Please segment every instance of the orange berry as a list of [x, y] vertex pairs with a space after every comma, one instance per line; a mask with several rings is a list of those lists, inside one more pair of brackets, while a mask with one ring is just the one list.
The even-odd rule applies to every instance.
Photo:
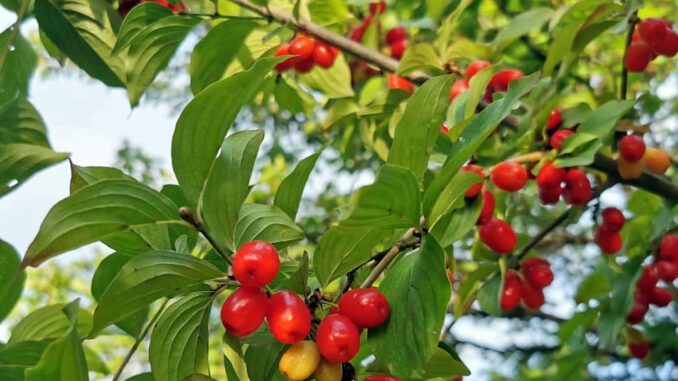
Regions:
[[646, 165], [646, 161], [644, 157], [642, 159], [636, 162], [632, 163], [620, 158], [617, 161], [617, 168], [620, 175], [623, 179], [628, 180], [639, 178], [642, 174], [644, 170]]
[[645, 155], [645, 159], [646, 165], [648, 170], [656, 174], [660, 175], [664, 174], [671, 165], [671, 161], [667, 153], [661, 149], [655, 148], [647, 148]]

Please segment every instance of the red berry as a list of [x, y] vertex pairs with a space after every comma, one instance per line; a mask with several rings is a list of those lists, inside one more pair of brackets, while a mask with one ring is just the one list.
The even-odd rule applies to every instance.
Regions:
[[509, 192], [514, 192], [520, 190], [526, 183], [529, 176], [525, 168], [521, 164], [510, 161], [505, 161], [500, 163], [492, 168], [491, 179], [495, 186], [500, 189]]
[[[281, 73], [290, 69], [294, 66], [296, 60], [290, 58], [280, 63], [275, 66], [275, 70], [279, 73]], [[288, 48], [289, 44], [282, 44], [276, 51], [274, 54], [275, 57], [287, 55], [289, 54]]]
[[278, 274], [280, 263], [279, 256], [274, 246], [269, 243], [262, 241], [252, 241], [243, 245], [238, 249], [233, 258], [233, 272], [236, 279], [245, 287], [262, 287], [272, 282]]
[[667, 234], [661, 239], [658, 254], [661, 259], [673, 261], [674, 263], [678, 263], [678, 235], [674, 234]]
[[350, 34], [350, 39], [357, 42], [363, 41], [362, 40], [366, 31], [366, 27], [365, 25], [361, 25], [353, 30]]
[[540, 308], [545, 302], [544, 294], [543, 293], [542, 288], [536, 287], [528, 283], [523, 283], [522, 288], [522, 299], [523, 303], [528, 309], [532, 310], [536, 310]]
[[492, 90], [506, 92], [508, 89], [510, 82], [511, 82], [524, 76], [523, 72], [519, 70], [515, 69], [503, 69], [495, 74], [490, 81], [489, 86]]
[[467, 66], [465, 75], [466, 81], [470, 81], [472, 77], [476, 75], [477, 73], [483, 69], [488, 67], [491, 66], [491, 63], [487, 61], [480, 60], [472, 63]]
[[187, 10], [185, 4], [183, 4], [183, 2], [176, 4], [170, 3], [169, 1], [163, 0], [141, 0], [141, 3], [148, 3], [150, 2], [159, 4], [175, 13], [182, 12], [186, 12]]
[[221, 308], [221, 319], [224, 326], [229, 333], [236, 336], [246, 336], [254, 332], [262, 323], [266, 315], [268, 300], [266, 293], [258, 288], [239, 288], [228, 297]]
[[626, 319], [628, 323], [633, 324], [638, 324], [642, 322], [648, 310], [647, 304], [637, 301], [635, 301]]
[[564, 142], [567, 138], [574, 134], [574, 131], [567, 129], [558, 129], [550, 138], [549, 142], [550, 146], [554, 149], [559, 150]]
[[644, 267], [641, 275], [638, 279], [636, 283], [638, 289], [643, 291], [650, 292], [656, 285], [659, 280], [659, 274], [655, 266], [651, 265]]
[[495, 199], [492, 192], [488, 190], [483, 190], [482, 195], [482, 205], [480, 214], [476, 223], [478, 225], [483, 225], [487, 223], [492, 217], [494, 212], [495, 206]]
[[383, 375], [374, 375], [366, 378], [365, 381], [402, 381], [401, 379], [393, 376]]
[[315, 46], [315, 41], [313, 38], [303, 35], [301, 35], [293, 39], [290, 43], [288, 49], [289, 53], [293, 55], [298, 56], [299, 60], [304, 60], [312, 56]]
[[316, 336], [316, 341], [321, 355], [327, 360], [334, 363], [341, 363], [350, 361], [358, 352], [360, 348], [360, 335], [358, 330], [348, 317], [334, 314], [326, 317], [318, 326]]
[[391, 57], [395, 59], [401, 59], [403, 56], [408, 46], [408, 41], [406, 39], [395, 42], [391, 46]]
[[385, 0], [381, 0], [378, 2], [373, 2], [369, 4], [369, 8], [370, 14], [374, 15], [375, 14], [382, 13], [386, 10], [387, 6]]
[[627, 135], [622, 138], [619, 142], [619, 151], [620, 155], [625, 161], [633, 163], [637, 162], [642, 159], [644, 154], [646, 150], [646, 146], [641, 136], [633, 135]]
[[389, 303], [386, 298], [377, 288], [371, 287], [372, 288], [355, 289], [348, 292], [341, 297], [338, 304], [341, 314], [347, 317], [359, 328], [374, 328], [379, 326], [385, 322], [389, 315], [390, 311]]
[[509, 311], [515, 308], [520, 302], [522, 295], [523, 285], [518, 275], [513, 271], [509, 271], [505, 274], [504, 285], [502, 291], [501, 297], [500, 304], [502, 311]]
[[297, 60], [294, 67], [297, 72], [301, 74], [307, 73], [311, 71], [315, 63], [314, 58], [315, 57], [311, 56], [307, 58], [302, 60]]
[[332, 67], [334, 63], [335, 59], [335, 55], [332, 51], [329, 45], [323, 42], [317, 41], [313, 54], [313, 60], [316, 65], [326, 69]]
[[602, 213], [602, 223], [601, 227], [609, 232], [619, 232], [623, 227], [625, 223], [625, 218], [623, 214], [619, 209], [615, 208], [606, 208]]
[[566, 176], [566, 170], [563, 168], [558, 168], [554, 166], [552, 162], [547, 162], [543, 166], [538, 173], [536, 177], [536, 182], [540, 190], [549, 190], [560, 189], [561, 185], [564, 181]]
[[550, 263], [545, 259], [537, 257], [529, 257], [531, 258], [526, 258], [521, 264], [521, 269], [525, 269], [529, 268], [533, 266], [537, 266], [541, 265], [550, 266]]
[[[483, 184], [484, 183], [480, 182], [469, 187], [465, 194], [465, 198], [470, 198], [474, 197], [478, 195], [482, 189]], [[485, 176], [482, 167], [472, 164], [468, 164], [461, 168], [461, 172], [473, 172], [479, 174], [484, 180]]]
[[664, 20], [655, 18], [650, 18], [641, 21], [637, 26], [637, 32], [639, 36], [643, 41], [652, 46], [656, 45], [664, 39], [667, 32], [670, 30], [667, 26]]
[[449, 133], [449, 128], [444, 124], [443, 123], [440, 127], [440, 132], [446, 135]]
[[614, 254], [620, 251], [623, 245], [623, 242], [621, 236], [618, 232], [609, 232], [605, 230], [598, 227], [595, 233], [595, 241], [599, 247], [600, 247], [604, 254]]
[[560, 109], [556, 107], [551, 112], [548, 119], [547, 124], [547, 130], [552, 130], [560, 126], [562, 122], [562, 114]]
[[654, 287], [649, 294], [649, 302], [657, 306], [664, 307], [670, 304], [673, 299], [673, 296], [670, 291], [664, 288], [658, 287]]
[[553, 282], [554, 276], [548, 264], [537, 264], [525, 267], [525, 265], [521, 266], [521, 270], [524, 276], [528, 283], [537, 288], [543, 288], [549, 285]]
[[514, 250], [517, 243], [517, 237], [511, 226], [505, 221], [495, 218], [491, 218], [490, 220], [479, 228], [479, 234], [482, 242], [486, 245], [493, 251], [498, 254], [509, 254]]
[[566, 173], [564, 190], [563, 194], [563, 198], [569, 205], [580, 206], [585, 205], [590, 199], [592, 194], [592, 190], [590, 182], [584, 171], [577, 169], [571, 169]]
[[386, 35], [386, 42], [388, 45], [392, 45], [396, 43], [404, 40], [407, 39], [407, 32], [405, 28], [401, 27], [396, 27], [389, 30]]
[[655, 265], [660, 279], [668, 283], [672, 283], [676, 279], [678, 279], [678, 263], [674, 263], [667, 260], [659, 260]]
[[452, 85], [450, 93], [450, 102], [451, 102], [458, 96], [469, 89], [469, 85], [467, 81], [463, 80], [458, 80]]
[[650, 45], [642, 41], [632, 42], [627, 49], [625, 60], [625, 66], [629, 72], [641, 72], [645, 70], [649, 63], [653, 58], [653, 51]]
[[542, 203], [546, 205], [555, 204], [558, 202], [560, 197], [563, 192], [562, 188], [545, 189], [539, 188], [539, 197]]
[[643, 341], [644, 342], [634, 343], [628, 342], [627, 347], [632, 357], [641, 359], [645, 358], [648, 354], [650, 350], [649, 342]]
[[393, 90], [396, 89], [403, 90], [411, 94], [414, 92], [414, 86], [411, 82], [404, 78], [392, 74], [388, 74], [388, 83], [389, 89]]
[[665, 38], [653, 47], [655, 53], [668, 57], [672, 57], [678, 53], [678, 32], [671, 30], [669, 30], [664, 37]]
[[311, 315], [304, 301], [296, 294], [290, 291], [281, 291], [273, 294], [269, 301], [266, 317], [271, 334], [281, 343], [292, 344], [301, 341], [310, 333], [311, 327]]

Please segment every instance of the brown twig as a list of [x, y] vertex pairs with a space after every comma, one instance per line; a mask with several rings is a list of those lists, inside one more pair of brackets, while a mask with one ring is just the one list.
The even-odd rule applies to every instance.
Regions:
[[191, 209], [187, 207], [182, 207], [179, 211], [180, 215], [184, 221], [186, 221], [203, 235], [214, 249], [214, 250], [218, 252], [227, 263], [232, 266], [232, 260], [226, 251], [224, 251], [213, 236], [205, 229], [203, 225], [196, 217]]
[[385, 256], [380, 260], [372, 271], [361, 285], [360, 288], [366, 288], [371, 287], [374, 283], [390, 264], [397, 256], [414, 236], [416, 231], [414, 228], [410, 228], [396, 244], [392, 246]]
[[621, 64], [622, 68], [621, 73], [620, 99], [625, 100], [627, 99], [628, 77], [628, 71], [625, 64], [625, 60], [628, 50], [629, 45], [631, 44], [636, 25], [639, 21], [638, 16], [638, 12], [634, 11], [629, 18], [628, 23], [628, 28], [623, 58]]

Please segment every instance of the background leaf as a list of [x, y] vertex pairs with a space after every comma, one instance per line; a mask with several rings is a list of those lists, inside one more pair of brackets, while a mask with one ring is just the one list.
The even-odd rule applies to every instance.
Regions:
[[325, 147], [323, 147], [317, 152], [307, 157], [300, 161], [292, 172], [281, 182], [275, 195], [274, 205], [278, 207], [294, 220], [296, 217], [302, 197], [304, 189], [315, 164]]
[[26, 273], [20, 270], [20, 257], [17, 251], [8, 243], [0, 239], [0, 323], [10, 313], [21, 296], [26, 278]]
[[237, 223], [235, 233], [236, 247], [240, 247], [244, 243], [254, 240], [261, 240], [269, 242], [279, 248], [284, 247], [295, 241], [303, 239], [304, 233], [291, 219], [288, 215], [278, 208], [274, 206], [257, 204], [244, 204], [241, 210], [240, 217]]

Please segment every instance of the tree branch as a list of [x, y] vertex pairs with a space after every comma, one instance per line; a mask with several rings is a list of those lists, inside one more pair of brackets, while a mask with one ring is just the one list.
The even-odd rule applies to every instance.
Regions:
[[366, 279], [360, 286], [362, 288], [367, 288], [372, 286], [373, 284], [402, 250], [414, 236], [416, 229], [410, 228], [396, 244], [392, 246], [385, 256], [379, 261], [373, 270]]
[[634, 11], [629, 18], [628, 23], [628, 28], [623, 58], [621, 64], [622, 68], [621, 73], [620, 99], [625, 100], [627, 99], [628, 77], [628, 71], [625, 64], [625, 60], [628, 50], [629, 45], [631, 44], [633, 35], [635, 30], [635, 27], [639, 20], [638, 17], [638, 12]]
[[[263, 7], [246, 0], [229, 0], [244, 8], [277, 22], [303, 31], [319, 39], [331, 44], [345, 52], [376, 66], [385, 71], [392, 72], [397, 71], [399, 62], [375, 50], [369, 48], [344, 36], [329, 30], [307, 20], [298, 20], [290, 13], [279, 9], [273, 6]], [[645, 172], [640, 179], [625, 181], [623, 182], [654, 193], [678, 203], [678, 187], [665, 178], [653, 175]], [[591, 167], [606, 173], [614, 179], [620, 179], [615, 165], [611, 168], [608, 164], [614, 160], [598, 153]], [[431, 77], [424, 74], [414, 73], [407, 78], [420, 85]], [[513, 114], [504, 119], [503, 123], [516, 129], [520, 126], [519, 119]], [[481, 102], [481, 108], [487, 106], [485, 102]]]
[[214, 249], [214, 250], [218, 252], [227, 263], [232, 267], [232, 260], [228, 253], [223, 250], [214, 237], [213, 238], [200, 222], [193, 213], [192, 210], [186, 207], [182, 207], [179, 211], [182, 218], [201, 233], [207, 240]]

